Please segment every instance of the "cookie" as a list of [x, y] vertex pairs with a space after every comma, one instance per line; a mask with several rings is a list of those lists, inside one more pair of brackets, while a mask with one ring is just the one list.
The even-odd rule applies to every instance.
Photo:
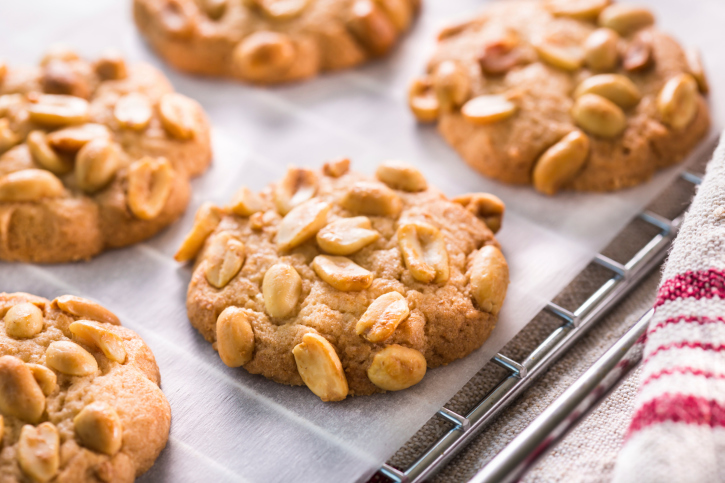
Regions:
[[305, 385], [324, 401], [338, 401], [348, 396], [406, 389], [420, 381], [427, 370], [464, 357], [482, 345], [495, 326], [509, 283], [508, 266], [492, 231], [499, 228], [505, 207], [497, 197], [479, 192], [450, 200], [430, 185], [416, 168], [398, 161], [380, 164], [375, 180], [348, 170], [349, 160], [327, 163], [320, 171], [291, 167], [283, 179], [257, 194], [244, 187], [237, 192], [228, 206], [201, 205], [192, 229], [175, 257], [180, 261], [196, 259], [188, 291], [187, 308], [190, 322], [215, 347], [224, 363], [290, 385]]
[[186, 208], [190, 195], [189, 178], [201, 174], [207, 167], [211, 158], [209, 127], [201, 107], [194, 101], [175, 92], [163, 74], [147, 64], [129, 65], [117, 54], [109, 53], [92, 63], [81, 59], [73, 52], [65, 49], [54, 49], [46, 55], [38, 67], [9, 67], [0, 63], [0, 260], [52, 263], [88, 259], [105, 249], [125, 246], [147, 239], [176, 220]]
[[4, 482], [47, 481], [70, 482], [130, 482], [150, 468], [167, 442], [170, 425], [170, 407], [159, 387], [160, 377], [152, 351], [136, 333], [121, 326], [118, 317], [98, 304], [83, 298], [65, 295], [52, 301], [25, 293], [0, 293], [0, 415], [0, 437], [2, 444], [0, 455], [0, 479]]
[[348, 68], [387, 53], [408, 28], [419, 7], [419, 0], [134, 0], [134, 17], [138, 28], [161, 57], [180, 70], [206, 75], [231, 77], [256, 84], [270, 84], [308, 79], [320, 72]]
[[703, 96], [707, 91], [707, 82], [696, 51], [686, 54], [676, 41], [654, 27], [654, 14], [643, 8], [601, 0], [518, 0], [491, 4], [478, 18], [443, 30], [425, 75], [411, 83], [408, 102], [415, 116], [422, 122], [437, 122], [440, 133], [470, 166], [487, 176], [512, 184], [532, 184], [539, 191], [551, 195], [560, 190], [609, 191], [635, 186], [649, 179], [657, 170], [681, 161], [709, 131], [709, 113]]

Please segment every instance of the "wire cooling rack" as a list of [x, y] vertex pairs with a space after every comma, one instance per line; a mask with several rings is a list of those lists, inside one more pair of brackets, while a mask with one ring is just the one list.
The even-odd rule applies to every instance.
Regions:
[[[452, 424], [451, 428], [404, 470], [388, 464], [383, 465], [373, 479], [384, 477], [397, 483], [414, 483], [424, 481], [437, 473], [537, 379], [558, 360], [593, 326], [599, 321], [620, 301], [633, 291], [644, 278], [663, 262], [680, 226], [681, 216], [672, 220], [647, 209], [638, 215], [638, 219], [656, 229], [656, 234], [624, 264], [600, 253], [591, 261], [609, 272], [607, 280], [575, 310], [569, 310], [551, 301], [543, 309], [562, 321], [541, 343], [519, 362], [499, 353], [490, 361], [506, 370], [507, 374], [464, 415], [443, 407], [435, 415]], [[546, 412], [533, 424], [503, 450], [477, 476], [477, 481], [486, 482], [515, 481], [585, 416], [628, 373], [622, 365], [620, 372], [608, 379], [606, 386], [597, 385], [611, 370], [604, 373], [594, 367], [577, 382], [589, 384], [587, 394], [579, 387], [578, 398], [568, 392], [561, 397], [555, 410]], [[617, 343], [629, 349], [649, 319], [647, 314]], [[692, 185], [700, 185], [701, 177], [686, 170], [679, 178]], [[598, 396], [584, 401], [595, 386], [599, 388]], [[627, 368], [635, 366], [639, 359], [634, 356]], [[616, 356], [616, 346], [608, 359], [610, 363]], [[623, 350], [615, 362], [619, 362], [628, 350]], [[568, 418], [574, 410], [579, 411], [576, 418]]]

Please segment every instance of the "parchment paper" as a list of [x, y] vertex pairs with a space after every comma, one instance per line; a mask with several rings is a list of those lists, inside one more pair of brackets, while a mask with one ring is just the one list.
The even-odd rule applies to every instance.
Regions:
[[[104, 254], [88, 263], [43, 266], [0, 263], [0, 291], [26, 291], [50, 298], [67, 293], [94, 298], [115, 312], [125, 325], [137, 331], [153, 349], [162, 373], [162, 387], [171, 404], [173, 420], [169, 445], [142, 481], [194, 482], [199, 481], [364, 481], [551, 299], [649, 200], [678, 174], [676, 169], [663, 172], [647, 185], [615, 194], [564, 194], [551, 199], [527, 189], [506, 186], [483, 178], [468, 168], [430, 127], [418, 127], [406, 107], [407, 82], [422, 71], [439, 27], [477, 11], [487, 2], [472, 0], [428, 0], [411, 33], [389, 58], [355, 70], [328, 75], [302, 84], [270, 89], [255, 88], [231, 82], [197, 78], [173, 72], [156, 59], [133, 29], [129, 0], [29, 0], [21, 2], [2, 0], [0, 4], [0, 55], [11, 62], [34, 63], [51, 42], [64, 42], [90, 57], [109, 47], [121, 48], [131, 60], [145, 60], [163, 68], [179, 91], [201, 101], [214, 126], [215, 161], [211, 169], [194, 183], [194, 200], [182, 220], [146, 243]], [[499, 237], [510, 265], [512, 282], [498, 326], [486, 345], [466, 359], [429, 372], [423, 382], [407, 391], [324, 404], [305, 388], [283, 386], [222, 364], [217, 354], [188, 323], [184, 302], [190, 267], [177, 265], [171, 257], [191, 224], [196, 207], [205, 199], [224, 203], [241, 184], [257, 190], [282, 175], [287, 164], [318, 166], [323, 160], [340, 156], [351, 156], [354, 168], [371, 174], [378, 161], [397, 157], [417, 164], [431, 181], [451, 196], [470, 191], [489, 191], [503, 198], [509, 208]], [[725, 15], [725, 4], [699, 9], [697, 2], [643, 0], [658, 13], [659, 24], [689, 45], [701, 47], [715, 92], [711, 100], [718, 127], [725, 107], [718, 85], [725, 81], [725, 56], [721, 51], [725, 35], [720, 24]]]

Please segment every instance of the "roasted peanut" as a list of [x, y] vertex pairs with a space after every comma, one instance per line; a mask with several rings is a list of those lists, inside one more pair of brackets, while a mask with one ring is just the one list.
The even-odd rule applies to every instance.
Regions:
[[60, 151], [74, 153], [78, 151], [89, 142], [96, 139], [110, 139], [111, 135], [109, 130], [105, 125], [93, 123], [88, 123], [77, 126], [69, 127], [55, 131], [47, 135], [47, 142], [51, 147]]
[[416, 384], [422, 380], [426, 373], [427, 365], [425, 358], [419, 351], [395, 344], [387, 347], [376, 353], [367, 372], [369, 380], [378, 387], [387, 391], [403, 390]]
[[105, 328], [98, 323], [86, 320], [79, 320], [70, 324], [69, 329], [77, 341], [78, 341], [89, 347], [100, 349], [109, 360], [123, 364], [126, 359], [126, 353], [122, 338], [111, 331]]
[[266, 312], [273, 318], [284, 318], [291, 314], [295, 308], [301, 294], [302, 286], [302, 280], [295, 268], [287, 264], [281, 263], [277, 263], [268, 269], [264, 276], [263, 283], [263, 294]]
[[518, 35], [512, 32], [507, 32], [506, 34], [485, 44], [482, 54], [478, 58], [479, 64], [483, 73], [489, 76], [499, 76], [505, 74], [518, 65], [525, 61], [522, 51], [518, 46], [520, 42]]
[[109, 50], [105, 52], [98, 58], [94, 64], [94, 69], [97, 75], [103, 80], [119, 80], [127, 78], [128, 74], [126, 63], [122, 55], [116, 51]]
[[133, 92], [125, 95], [118, 100], [114, 108], [113, 115], [121, 128], [139, 131], [146, 129], [152, 117], [153, 112], [151, 104], [145, 95]]
[[253, 330], [247, 316], [243, 310], [236, 307], [230, 306], [223, 310], [217, 319], [216, 326], [217, 349], [222, 360], [228, 367], [238, 367], [252, 360], [255, 341]]
[[689, 70], [691, 75], [694, 77], [697, 82], [700, 92], [704, 94], [708, 94], [710, 89], [709, 85], [700, 54], [697, 49], [688, 49], [686, 52], [686, 56]]
[[120, 325], [120, 321], [117, 316], [107, 309], [99, 304], [87, 299], [75, 296], [65, 295], [55, 299], [54, 301], [60, 309], [75, 316], [110, 324], [115, 325]]
[[697, 114], [698, 106], [698, 88], [696, 80], [689, 74], [681, 74], [668, 80], [662, 89], [661, 89], [657, 98], [657, 107], [663, 123], [674, 129], [681, 129], [690, 124]]
[[88, 99], [91, 93], [91, 88], [86, 78], [77, 71], [70, 63], [59, 60], [52, 60], [42, 68], [40, 79], [42, 91], [48, 94], [55, 94], [68, 95]]
[[8, 335], [15, 338], [29, 338], [34, 336], [41, 332], [44, 326], [44, 320], [42, 310], [32, 303], [20, 303], [10, 308], [6, 313], [4, 317], [5, 330]]
[[177, 93], [168, 93], [163, 95], [159, 101], [159, 116], [163, 127], [171, 136], [181, 140], [188, 140], [194, 138], [197, 127], [197, 108], [193, 101], [187, 97]]
[[282, 180], [275, 185], [273, 192], [273, 199], [278, 212], [282, 215], [286, 215], [290, 210], [314, 197], [317, 190], [318, 183], [316, 174], [311, 170], [303, 168], [298, 168], [291, 166]]
[[194, 3], [181, 0], [163, 0], [158, 6], [157, 14], [159, 25], [165, 34], [174, 39], [184, 40], [190, 38], [193, 34], [196, 28], [195, 13], [192, 7]]
[[448, 60], [442, 62], [436, 66], [432, 75], [433, 86], [441, 112], [449, 112], [455, 110], [460, 106], [468, 99], [471, 87], [470, 84], [470, 79], [464, 68], [455, 61]]
[[76, 157], [75, 172], [76, 182], [79, 188], [88, 193], [94, 193], [106, 187], [113, 179], [120, 166], [120, 149], [118, 145], [106, 138], [98, 138], [89, 142], [81, 148]]
[[35, 481], [44, 483], [50, 480], [58, 473], [60, 461], [60, 440], [57, 428], [51, 422], [45, 422], [35, 427], [26, 424], [21, 431], [17, 449], [17, 456], [20, 467], [25, 474]]
[[471, 269], [470, 280], [474, 300], [482, 311], [489, 312], [495, 315], [499, 313], [506, 295], [509, 282], [509, 271], [507, 263], [501, 251], [496, 246], [488, 245], [482, 248], [475, 254]]
[[223, 288], [228, 284], [231, 279], [235, 277], [240, 270], [244, 262], [246, 254], [244, 244], [239, 240], [233, 237], [232, 233], [224, 232], [217, 235], [212, 241], [209, 246], [208, 251], [207, 265], [205, 273], [206, 278], [209, 284], [219, 289]]
[[652, 40], [652, 34], [648, 31], [644, 31], [637, 34], [627, 48], [624, 53], [622, 65], [625, 70], [629, 72], [637, 72], [645, 70], [651, 67], [654, 62]]
[[396, 217], [402, 209], [402, 202], [399, 196], [393, 191], [386, 186], [380, 183], [361, 181], [354, 184], [349, 188], [341, 200], [340, 205], [345, 209], [354, 213], [377, 216], [391, 216]]
[[310, 2], [310, 0], [251, 0], [261, 12], [267, 17], [272, 20], [279, 21], [283, 21], [290, 20], [297, 17], [302, 14]]
[[586, 131], [597, 136], [608, 138], [612, 138], [621, 134], [626, 127], [627, 121], [622, 109], [618, 106], [604, 97], [594, 94], [585, 94], [577, 99], [572, 109], [572, 116], [577, 124]]
[[549, 11], [555, 16], [568, 17], [588, 21], [595, 20], [602, 10], [610, 4], [610, 0], [549, 0], [546, 4]]
[[397, 36], [396, 28], [392, 20], [388, 18], [380, 7], [371, 0], [356, 0], [353, 4], [351, 10], [350, 15], [347, 21], [347, 28], [354, 38], [373, 55], [377, 56], [385, 54], [392, 46]]
[[279, 250], [284, 251], [289, 250], [303, 243], [316, 235], [319, 230], [326, 225], [327, 215], [331, 208], [330, 203], [320, 200], [312, 199], [294, 208], [283, 218], [278, 227], [276, 238], [276, 243]]
[[79, 124], [87, 121], [89, 113], [89, 103], [84, 99], [77, 97], [65, 95], [59, 95], [43, 94], [33, 99], [28, 108], [29, 117], [31, 121], [44, 125], [55, 126], [59, 126], [71, 124]]
[[201, 0], [202, 8], [208, 17], [214, 20], [218, 20], [223, 16], [226, 11], [227, 7], [227, 0]]
[[182, 243], [174, 257], [176, 261], [183, 262], [194, 259], [204, 244], [208, 236], [214, 231], [221, 221], [223, 212], [217, 207], [211, 203], [205, 202], [198, 210], [195, 216], [193, 227]]
[[391, 188], [411, 192], [424, 191], [427, 187], [426, 179], [420, 171], [411, 165], [398, 161], [387, 161], [380, 164], [376, 171], [376, 175], [377, 179], [385, 183]]
[[350, 161], [348, 158], [341, 158], [332, 161], [326, 162], [323, 166], [322, 170], [325, 175], [335, 178], [339, 178], [345, 174], [349, 171]]
[[319, 255], [314, 258], [311, 266], [319, 277], [327, 283], [338, 290], [343, 291], [358, 291], [368, 288], [372, 283], [374, 276], [371, 272], [358, 265], [348, 258], [340, 256]]
[[233, 51], [232, 61], [237, 72], [243, 77], [252, 81], [261, 81], [283, 75], [294, 63], [297, 48], [291, 38], [284, 34], [270, 31], [258, 31], [246, 37]]
[[368, 245], [378, 239], [380, 235], [377, 231], [373, 230], [369, 218], [362, 216], [350, 218], [342, 218], [331, 223], [326, 226], [317, 233], [317, 242], [321, 249], [326, 252], [335, 255], [348, 255], [353, 253]]
[[613, 102], [624, 109], [629, 109], [637, 105], [641, 99], [641, 95], [636, 85], [628, 78], [619, 74], [600, 74], [588, 78], [579, 84], [574, 93], [574, 98], [578, 98], [585, 94], [595, 94], [603, 97]]
[[467, 210], [483, 220], [490, 230], [494, 233], [498, 232], [502, 225], [502, 220], [505, 210], [505, 205], [497, 196], [486, 193], [475, 193], [458, 196], [451, 200], [462, 205], [467, 209]]
[[0, 358], [0, 412], [7, 416], [11, 416], [35, 424], [40, 420], [45, 408], [45, 396], [32, 374], [31, 369], [27, 367], [25, 363], [16, 357], [5, 355]]
[[73, 164], [67, 159], [63, 158], [57, 153], [53, 149], [48, 143], [46, 134], [43, 131], [37, 130], [29, 133], [26, 142], [33, 159], [44, 168], [56, 174], [65, 174], [69, 172], [73, 169]]
[[21, 136], [13, 130], [11, 128], [9, 119], [3, 118], [0, 121], [0, 154], [4, 153], [14, 146], [20, 143], [22, 140]]
[[398, 242], [406, 266], [415, 280], [424, 283], [445, 283], [449, 277], [449, 265], [447, 249], [443, 235], [437, 227], [421, 222], [412, 222], [401, 225], [397, 231]]
[[69, 341], [55, 341], [50, 344], [45, 352], [46, 363], [49, 367], [61, 373], [72, 376], [86, 376], [92, 374], [98, 370], [97, 361], [90, 353], [77, 344]]
[[414, 79], [409, 88], [408, 99], [409, 106], [418, 121], [423, 122], [432, 122], [438, 119], [440, 112], [440, 104], [433, 88], [433, 84], [429, 77]]
[[481, 95], [470, 100], [462, 106], [461, 113], [466, 120], [472, 124], [481, 125], [493, 123], [505, 120], [512, 116], [517, 110], [517, 106], [503, 95]]
[[585, 52], [583, 47], [578, 43], [566, 37], [551, 36], [539, 39], [533, 44], [540, 58], [545, 62], [555, 67], [568, 71], [576, 71], [583, 65]]
[[651, 11], [645, 8], [621, 3], [617, 3], [609, 6], [603, 10], [599, 16], [599, 25], [609, 28], [624, 36], [630, 35], [636, 31], [654, 24], [655, 19]]
[[616, 68], [619, 58], [618, 44], [619, 42], [619, 35], [613, 30], [606, 28], [599, 28], [590, 34], [587, 38], [584, 44], [584, 59], [587, 66], [594, 71], [600, 72], [611, 71]]
[[392, 22], [398, 32], [402, 32], [408, 29], [410, 24], [413, 12], [412, 3], [407, 0], [375, 0], [385, 14]]
[[409, 316], [409, 310], [407, 301], [399, 292], [391, 292], [386, 294], [379, 296], [367, 309], [356, 325], [356, 333], [363, 336], [371, 342], [375, 343], [383, 341], [390, 337], [394, 332], [398, 325]]
[[57, 386], [57, 377], [53, 371], [43, 365], [30, 363], [26, 363], [26, 365], [30, 370], [35, 380], [45, 396], [47, 396], [54, 392], [54, 391]]
[[176, 175], [171, 163], [165, 158], [157, 158], [145, 157], [131, 164], [128, 174], [128, 205], [132, 213], [138, 218], [144, 220], [152, 220], [159, 216], [170, 196], [173, 189], [174, 179]]
[[302, 342], [294, 347], [293, 352], [298, 371], [303, 381], [310, 390], [324, 401], [337, 401], [342, 400], [348, 395], [348, 386], [345, 374], [338, 356], [333, 346], [322, 336], [312, 333], [305, 333]]
[[104, 402], [96, 401], [86, 406], [77, 414], [73, 420], [75, 434], [82, 445], [96, 452], [113, 455], [119, 451], [122, 445], [122, 436], [123, 430], [121, 421], [117, 413], [114, 409]]
[[63, 196], [65, 192], [62, 182], [54, 175], [48, 171], [39, 169], [24, 169], [26, 170], [16, 171], [0, 177], [0, 202], [13, 202], [36, 201], [46, 198], [55, 198]]
[[574, 130], [546, 151], [538, 160], [534, 168], [532, 177], [534, 186], [538, 191], [550, 195], [554, 194], [567, 182], [571, 180], [584, 164], [589, 154], [590, 144], [589, 138], [580, 131]]
[[239, 216], [248, 217], [264, 209], [264, 203], [261, 197], [246, 187], [242, 187], [233, 195], [229, 209], [230, 211]]

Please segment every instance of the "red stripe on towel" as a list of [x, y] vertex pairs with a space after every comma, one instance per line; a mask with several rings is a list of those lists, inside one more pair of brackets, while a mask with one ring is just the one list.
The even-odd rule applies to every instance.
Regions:
[[668, 280], [660, 287], [655, 307], [661, 306], [664, 302], [675, 300], [679, 298], [694, 298], [696, 299], [718, 297], [725, 298], [725, 273], [719, 270], [712, 269], [694, 272], [690, 271], [683, 274], [679, 274], [673, 278]]
[[721, 373], [716, 373], [709, 371], [688, 367], [676, 367], [664, 369], [657, 373], [651, 375], [641, 383], [640, 388], [659, 378], [676, 374], [688, 374], [694, 376], [701, 376], [707, 379], [725, 379], [725, 374]]
[[682, 341], [684, 342], [679, 342], [662, 345], [653, 350], [644, 361], [645, 364], [653, 357], [660, 352], [667, 351], [672, 349], [691, 348], [698, 348], [707, 351], [713, 351], [718, 352], [725, 351], [725, 345], [721, 344], [719, 345], [715, 345], [711, 343], [704, 343], [697, 341]]
[[725, 323], [725, 319], [721, 317], [712, 318], [704, 316], [688, 316], [680, 315], [678, 316], [669, 318], [657, 324], [649, 329], [647, 333], [650, 335], [662, 328], [668, 325], [682, 323], [691, 323], [700, 325], [704, 325], [714, 323]]
[[695, 425], [706, 425], [712, 427], [725, 426], [725, 408], [716, 401], [690, 395], [666, 393], [642, 405], [636, 412], [628, 429], [627, 438], [633, 433], [649, 426], [669, 421], [679, 423]]

